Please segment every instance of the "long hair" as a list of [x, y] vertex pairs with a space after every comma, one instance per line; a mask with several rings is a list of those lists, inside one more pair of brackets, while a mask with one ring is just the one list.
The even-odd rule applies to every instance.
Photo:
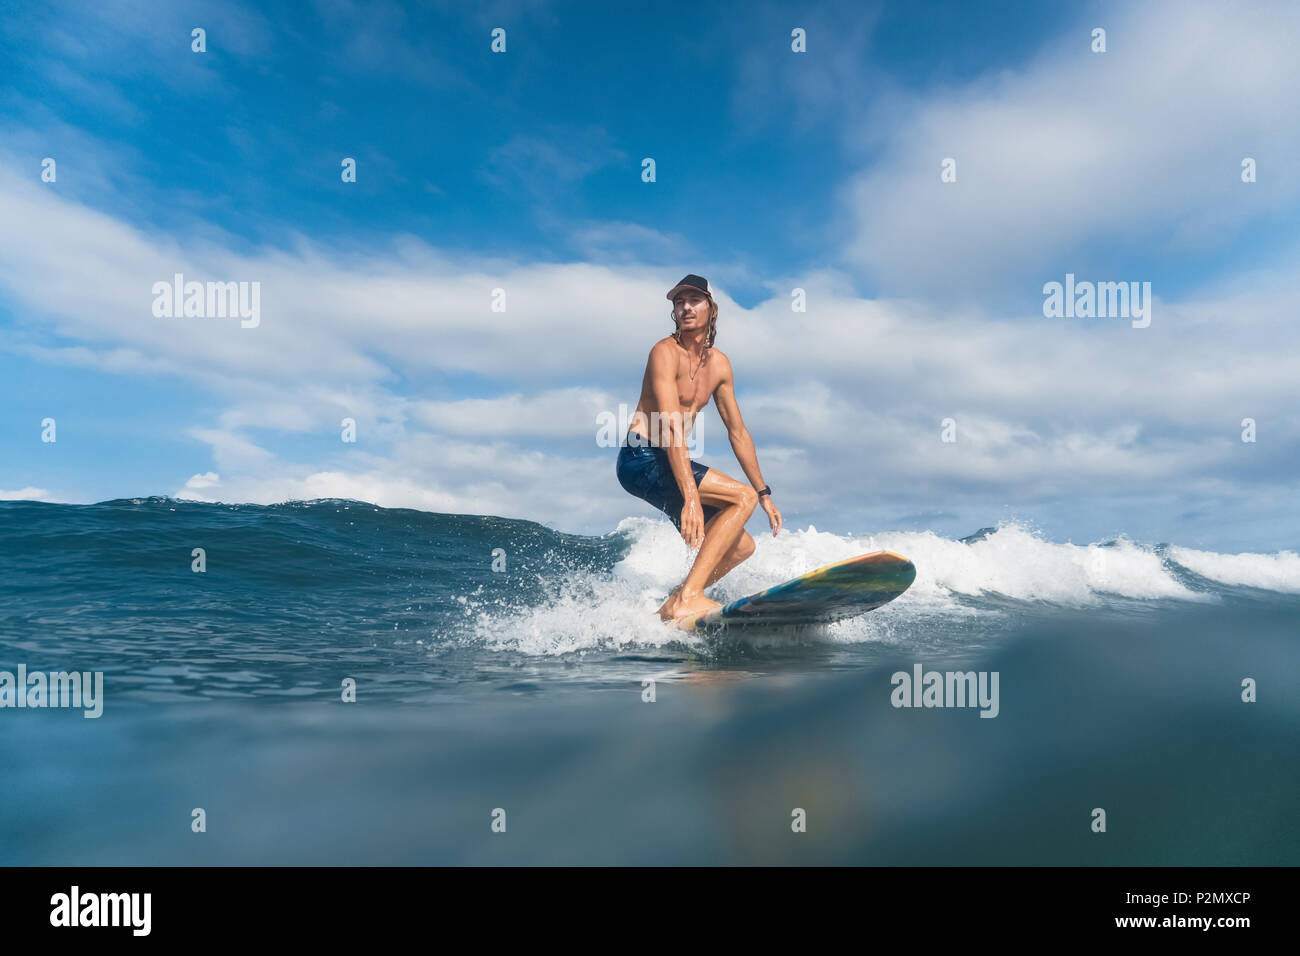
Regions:
[[[713, 347], [716, 336], [716, 326], [718, 311], [717, 303], [710, 296], [710, 315], [705, 343], [705, 352]], [[680, 325], [675, 308], [670, 311], [670, 316], [673, 320], [676, 330], [672, 334], [680, 346]]]

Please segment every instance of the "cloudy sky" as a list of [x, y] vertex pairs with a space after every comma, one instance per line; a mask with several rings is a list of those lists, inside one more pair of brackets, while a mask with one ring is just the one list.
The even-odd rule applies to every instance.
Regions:
[[[386, 506], [528, 518], [568, 532], [605, 534], [626, 516], [659, 514], [620, 488], [597, 419], [635, 406], [648, 349], [672, 328], [665, 292], [687, 271], [706, 275], [719, 292], [718, 346], [732, 358], [740, 406], [787, 526], [850, 533], [903, 529], [962, 535], [1012, 518], [1076, 544], [1117, 536], [1233, 551], [1297, 547], [1299, 204], [1300, 7], [1293, 3], [648, 4], [631, 11], [575, 2], [319, 3], [52, 3], [7, 10], [0, 37], [0, 433], [0, 497], [75, 502], [153, 495], [254, 502], [345, 496]], [[179, 273], [194, 281], [259, 283], [260, 320], [155, 315], [153, 286]], [[1044, 317], [1044, 283], [1075, 281], [1151, 283], [1150, 326], [1122, 317]], [[712, 405], [697, 422], [700, 460], [744, 480]], [[343, 419], [356, 420], [356, 442], [340, 439]], [[806, 31], [806, 52], [791, 51], [794, 29]], [[191, 50], [193, 29], [205, 30], [206, 52]], [[57, 442], [42, 441], [43, 420], [55, 420]], [[491, 52], [496, 27], [505, 30], [506, 52]], [[356, 182], [342, 180], [343, 160], [356, 160]]]

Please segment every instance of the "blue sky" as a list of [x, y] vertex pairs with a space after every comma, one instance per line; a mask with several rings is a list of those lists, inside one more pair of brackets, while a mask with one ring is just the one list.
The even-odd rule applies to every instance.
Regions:
[[[671, 327], [664, 292], [686, 272], [704, 273], [721, 293], [718, 345], [733, 359], [741, 407], [787, 525], [855, 533], [908, 527], [961, 535], [1011, 517], [1076, 543], [1118, 535], [1229, 551], [1296, 547], [1295, 291], [1300, 15], [1293, 4], [653, 4], [507, 3], [357, 4], [6, 4], [0, 43], [7, 81], [0, 95], [0, 435], [0, 496], [78, 502], [157, 494], [241, 502], [340, 495], [396, 506], [530, 518], [570, 532], [606, 533], [625, 516], [655, 514], [613, 481], [613, 450], [596, 445], [594, 416], [635, 402], [646, 353]], [[1121, 319], [1044, 319], [1041, 286], [1071, 273], [1095, 281], [1150, 281], [1155, 301], [1149, 329]], [[152, 316], [150, 286], [179, 272], [200, 280], [260, 282], [262, 324]], [[740, 476], [715, 410], [701, 414], [702, 461]], [[358, 419], [358, 443], [339, 442], [341, 418]], [[956, 158], [958, 182], [940, 184], [939, 163]], [[1258, 182], [1241, 183], [1242, 157], [1258, 162]], [[1242, 418], [1257, 420], [1258, 442], [1240, 442]], [[1090, 51], [1092, 28], [1107, 29], [1107, 53]], [[58, 421], [58, 442], [39, 441], [44, 417]], [[357, 182], [340, 182], [342, 158], [357, 159]], [[489, 51], [492, 28], [507, 30], [506, 53]], [[808, 53], [789, 50], [794, 27], [806, 29]], [[808, 312], [790, 312], [794, 287], [807, 290]], [[190, 51], [192, 28], [206, 29], [207, 53]], [[938, 440], [945, 417], [957, 421], [957, 443]], [[493, 288], [508, 293], [506, 313], [487, 308]], [[655, 158], [657, 182], [641, 182], [642, 158]], [[56, 159], [57, 181], [41, 182], [43, 158]]]

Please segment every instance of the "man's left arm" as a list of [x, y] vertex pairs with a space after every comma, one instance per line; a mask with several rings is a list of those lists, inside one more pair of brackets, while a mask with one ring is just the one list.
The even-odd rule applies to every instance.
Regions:
[[[724, 375], [715, 392], [715, 403], [726, 428], [733, 451], [740, 465], [755, 490], [762, 491], [766, 486], [758, 462], [753, 440], [744, 423], [734, 393], [734, 383], [729, 361], [724, 369]], [[771, 494], [760, 496], [759, 502], [768, 516], [774, 536], [778, 533], [782, 524], [781, 514], [772, 501]]]

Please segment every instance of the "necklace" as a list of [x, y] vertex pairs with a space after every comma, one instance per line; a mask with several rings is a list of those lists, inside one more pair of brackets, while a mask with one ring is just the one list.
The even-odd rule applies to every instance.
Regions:
[[[699, 365], [695, 367], [694, 371], [688, 370], [689, 381], [693, 382], [696, 375], [707, 359], [707, 355], [709, 350], [707, 346], [702, 352]], [[674, 337], [678, 345], [687, 351], [689, 357], [689, 352], [681, 343], [678, 333], [674, 333]]]

